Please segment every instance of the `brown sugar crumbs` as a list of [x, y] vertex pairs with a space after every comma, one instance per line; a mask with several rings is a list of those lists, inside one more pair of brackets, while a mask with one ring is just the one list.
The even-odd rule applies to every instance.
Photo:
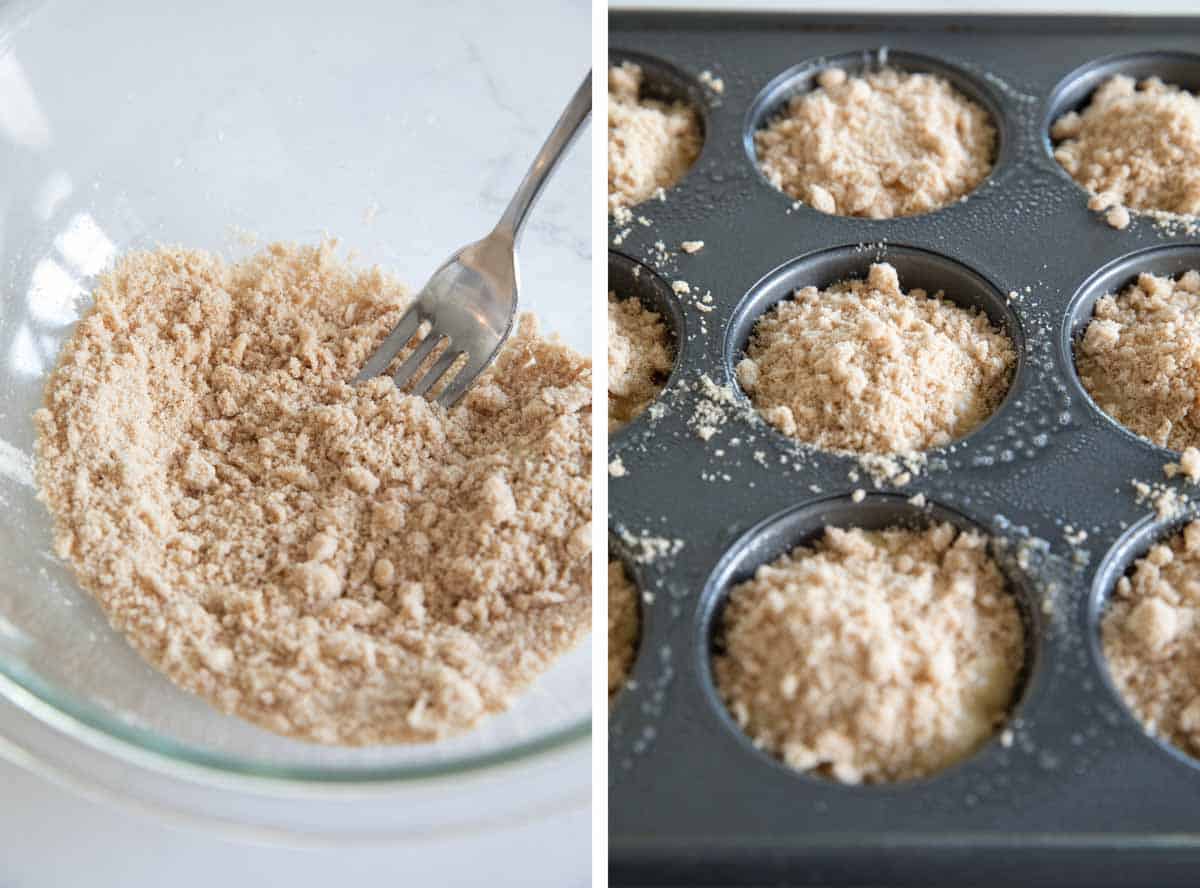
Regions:
[[1179, 215], [1200, 214], [1200, 102], [1194, 94], [1153, 77], [1137, 82], [1128, 76], [1115, 75], [1098, 87], [1083, 112], [1070, 111], [1056, 120], [1051, 128], [1055, 158], [1079, 184], [1094, 195], [1089, 205], [1094, 210], [1108, 210], [1108, 222], [1120, 229], [1129, 224], [1128, 210], [1159, 211]]
[[435, 740], [471, 728], [485, 715], [505, 709], [526, 685], [587, 633], [590, 621], [590, 367], [586, 360], [557, 341], [539, 336], [533, 317], [526, 315], [492, 368], [452, 410], [399, 392], [386, 376], [356, 387], [347, 382], [400, 315], [410, 296], [376, 269], [356, 272], [337, 260], [330, 241], [315, 247], [274, 246], [234, 266], [202, 251], [169, 248], [130, 254], [100, 280], [92, 308], [64, 348], [37, 414], [37, 482], [55, 520], [56, 549], [134, 648], [180, 686], [271, 731], [313, 741], [354, 745]]
[[608, 694], [611, 702], [626, 683], [634, 661], [639, 630], [637, 591], [621, 562], [613, 560], [608, 562]]
[[895, 528], [879, 531], [829, 528], [811, 548], [801, 547], [758, 569], [753, 578], [732, 589], [722, 621], [723, 649], [714, 660], [718, 687], [733, 716], [754, 743], [795, 769], [819, 773], [845, 783], [902, 781], [929, 775], [969, 755], [1004, 723], [1024, 657], [1024, 630], [1017, 606], [981, 535], [942, 524], [920, 531]]
[[1118, 295], [1107, 294], [1096, 303], [1093, 316], [1076, 347], [1075, 358], [1081, 382], [1098, 406], [1127, 428], [1161, 446], [1177, 450], [1200, 445], [1200, 270], [1189, 270], [1176, 279], [1145, 273]]
[[764, 418], [782, 433], [827, 450], [863, 453], [905, 453], [943, 445], [972, 431], [996, 409], [1007, 393], [1017, 358], [1012, 342], [980, 311], [957, 306], [939, 293], [931, 295], [920, 289], [903, 292], [895, 269], [885, 262], [871, 265], [867, 279], [846, 281], [823, 290], [810, 286], [797, 291], [757, 320], [744, 359], [736, 366], [738, 380]]
[[673, 357], [667, 330], [660, 315], [644, 307], [638, 298], [619, 298], [613, 291], [608, 296], [608, 413], [609, 431], [614, 432], [641, 414], [657, 397], [665, 384], [673, 367]]
[[1195, 677], [1200, 674], [1200, 531], [1200, 522], [1193, 521], [1166, 542], [1153, 546], [1116, 585], [1102, 623], [1102, 642], [1110, 673], [1120, 693], [1150, 733], [1161, 737], [1194, 756], [1200, 756], [1200, 688]]
[[667, 102], [643, 96], [644, 75], [641, 67], [630, 61], [608, 69], [608, 200], [610, 213], [644, 202], [661, 189], [668, 189], [681, 179], [698, 157], [703, 140], [699, 117], [694, 109], [683, 101]]
[[759, 165], [770, 184], [823, 213], [886, 219], [928, 212], [961, 199], [976, 188], [991, 171], [996, 150], [997, 134], [987, 111], [938, 76], [885, 68], [853, 77], [835, 66], [818, 75], [818, 88], [791, 98], [785, 110], [754, 136]]

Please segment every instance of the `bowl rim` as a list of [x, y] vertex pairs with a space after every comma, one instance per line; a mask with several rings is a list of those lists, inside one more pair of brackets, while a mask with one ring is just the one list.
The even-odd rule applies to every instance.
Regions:
[[[532, 738], [488, 752], [468, 754], [428, 764], [378, 765], [281, 765], [219, 752], [175, 739], [157, 731], [122, 722], [81, 697], [63, 692], [31, 671], [0, 657], [0, 696], [26, 714], [93, 749], [113, 755], [129, 763], [203, 783], [271, 790], [304, 787], [367, 787], [373, 785], [419, 782], [485, 773], [576, 746], [591, 737], [592, 714]], [[437, 744], [409, 744], [405, 746], [433, 746]]]

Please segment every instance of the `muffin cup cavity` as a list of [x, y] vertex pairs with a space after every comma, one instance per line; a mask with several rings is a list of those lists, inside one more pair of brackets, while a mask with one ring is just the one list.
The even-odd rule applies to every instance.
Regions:
[[1061, 365], [1069, 369], [1067, 382], [1077, 395], [1102, 422], [1129, 440], [1159, 453], [1166, 459], [1177, 456], [1177, 452], [1160, 446], [1130, 430], [1098, 405], [1084, 386], [1078, 372], [1075, 350], [1093, 317], [1095, 305], [1105, 295], [1116, 295], [1136, 281], [1140, 274], [1147, 273], [1174, 278], [1189, 270], [1200, 269], [1200, 246], [1179, 244], [1170, 246], [1149, 248], [1125, 255], [1102, 267], [1080, 285], [1067, 308], [1059, 342]]
[[633, 654], [621, 688], [610, 696], [609, 703], [610, 712], [629, 696], [630, 683], [635, 681], [646, 633], [645, 628], [646, 609], [643, 600], [643, 579], [628, 549], [614, 533], [608, 535], [608, 563], [616, 562], [620, 564], [627, 580], [631, 583], [635, 591], [636, 631], [633, 647]]
[[870, 531], [897, 528], [921, 530], [938, 523], [948, 523], [963, 531], [976, 531], [990, 538], [988, 551], [998, 564], [1016, 604], [1024, 632], [1024, 652], [1008, 711], [1009, 722], [1017, 715], [1038, 664], [1038, 651], [1043, 633], [1040, 612], [1033, 604], [1035, 597], [1031, 580], [1008, 559], [1000, 556], [987, 528], [960, 512], [933, 502], [918, 506], [898, 494], [870, 494], [857, 502], [848, 494], [807, 502], [769, 517], [740, 536], [724, 553], [704, 585], [695, 631], [697, 657], [694, 664], [701, 677], [701, 686], [710, 708], [725, 730], [735, 735], [747, 751], [779, 768], [785, 775], [823, 785], [835, 785], [849, 792], [876, 792], [917, 787], [970, 765], [997, 742], [998, 731], [967, 757], [925, 777], [907, 781], [866, 785], [838, 784], [820, 775], [790, 768], [770, 754], [755, 747], [729, 711], [717, 685], [713, 657], [723, 650], [723, 615], [731, 588], [753, 577], [756, 569], [799, 547], [818, 541], [826, 527], [857, 528]]
[[[618, 299], [637, 298], [647, 310], [658, 313], [666, 328], [673, 357], [672, 371], [663, 385], [662, 392], [671, 387], [678, 374], [687, 337], [685, 316], [679, 299], [662, 277], [645, 265], [614, 251], [610, 251], [608, 259], [608, 290], [614, 293]], [[643, 421], [644, 414], [640, 414], [609, 437], [614, 443]]]
[[[643, 77], [638, 99], [652, 99], [670, 104], [681, 102], [689, 107], [696, 115], [701, 143], [699, 152], [686, 172], [667, 189], [668, 193], [679, 186], [689, 178], [704, 159], [709, 130], [708, 105], [704, 88], [697, 79], [670, 63], [647, 54], [610, 47], [608, 58], [610, 67], [615, 67], [627, 62], [635, 64], [641, 68]], [[650, 202], [654, 198], [637, 204], [632, 204], [627, 208], [636, 212], [636, 208]]]
[[1150, 517], [1130, 528], [1106, 553], [1095, 574], [1087, 603], [1088, 651], [1096, 671], [1103, 676], [1103, 683], [1125, 719], [1126, 726], [1173, 760], [1200, 774], [1200, 758], [1193, 756], [1170, 741], [1149, 732], [1124, 697], [1112, 675], [1102, 641], [1102, 626], [1112, 594], [1119, 580], [1132, 572], [1135, 562], [1144, 557], [1157, 544], [1166, 542], [1182, 531], [1185, 526], [1200, 517], [1200, 509], [1193, 506], [1182, 513], [1165, 519]]
[[[726, 371], [739, 396], [753, 405], [753, 401], [737, 381], [736, 366], [744, 357], [756, 323], [778, 303], [791, 298], [795, 291], [808, 286], [824, 289], [851, 279], [865, 279], [872, 264], [883, 261], [896, 268], [902, 290], [924, 289], [931, 295], [943, 290], [946, 299], [961, 307], [983, 311], [994, 326], [1008, 336], [1016, 353], [1016, 361], [1007, 394], [991, 415], [952, 445], [973, 437], [997, 420], [1018, 389], [1025, 363], [1026, 342], [1020, 321], [1000, 289], [979, 273], [948, 257], [919, 248], [884, 243], [874, 250], [866, 250], [860, 245], [848, 245], [800, 256], [774, 269], [752, 286], [733, 313], [724, 344]], [[771, 434], [786, 438], [771, 426]]]
[[[984, 79], [953, 64], [931, 56], [880, 47], [808, 59], [780, 73], [761, 90], [748, 108], [743, 125], [743, 146], [749, 162], [760, 180], [788, 201], [795, 200], [776, 189], [761, 171], [754, 135], [766, 127], [784, 111], [792, 98], [815, 90], [821, 73], [831, 68], [840, 68], [852, 77], [883, 68], [893, 68], [907, 73], [935, 75], [947, 80], [957, 91], [986, 110], [996, 133], [996, 143], [990, 172], [971, 193], [984, 188], [1011, 159], [1015, 150], [1015, 129], [1005, 113], [1003, 104], [993, 88]], [[890, 219], [873, 219], [865, 217], [852, 217], [859, 222], [876, 225], [895, 221], [897, 217]], [[919, 214], [917, 218], [946, 210], [962, 201], [954, 201], [944, 206]], [[805, 204], [798, 208], [810, 212], [818, 212]]]
[[1182, 52], [1141, 52], [1100, 58], [1077, 68], [1064, 77], [1052, 91], [1046, 103], [1046, 111], [1041, 127], [1043, 147], [1049, 160], [1060, 173], [1083, 191], [1054, 157], [1055, 144], [1050, 134], [1054, 123], [1065, 114], [1072, 111], [1082, 112], [1090, 103], [1092, 96], [1098, 87], [1113, 76], [1124, 75], [1139, 81], [1151, 77], [1158, 77], [1165, 83], [1181, 87], [1195, 94], [1200, 94], [1200, 55]]

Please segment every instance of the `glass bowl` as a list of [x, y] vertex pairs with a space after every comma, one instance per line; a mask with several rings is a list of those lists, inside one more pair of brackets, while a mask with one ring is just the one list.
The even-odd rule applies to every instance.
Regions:
[[[51, 522], [31, 483], [32, 413], [40, 404], [44, 380], [75, 320], [85, 311], [96, 275], [126, 250], [170, 242], [205, 248], [238, 259], [273, 239], [313, 242], [332, 234], [363, 263], [376, 263], [417, 287], [450, 251], [488, 231], [588, 64], [589, 18], [586, 4], [540, 4], [536, 25], [557, 37], [539, 48], [536, 68], [527, 59], [534, 14], [522, 7], [414, 11], [407, 4], [323, 3], [299, 15], [290, 3], [249, 3], [232, 14], [219, 3], [19, 3], [0, 8], [0, 693], [26, 716], [96, 752], [163, 775], [260, 794], [341, 792], [464, 775], [545, 758], [590, 736], [590, 656], [586, 643], [559, 662], [506, 713], [488, 718], [475, 732], [435, 744], [357, 749], [318, 747], [274, 735], [216, 711], [170, 683], [135, 654], [51, 551]], [[522, 306], [581, 352], [590, 344], [589, 143], [581, 139], [535, 208], [522, 247]], [[585, 787], [590, 776], [584, 763], [572, 788]]]

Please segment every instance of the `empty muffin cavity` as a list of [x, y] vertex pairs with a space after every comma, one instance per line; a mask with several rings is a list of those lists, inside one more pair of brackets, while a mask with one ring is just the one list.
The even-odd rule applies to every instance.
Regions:
[[699, 155], [703, 142], [703, 121], [693, 104], [675, 96], [665, 97], [651, 90], [645, 65], [634, 61], [626, 60], [610, 66], [608, 73], [608, 211], [615, 216], [628, 215], [629, 208], [663, 193], [677, 183], [691, 167]]
[[827, 214], [887, 219], [929, 212], [962, 199], [989, 176], [997, 155], [998, 134], [990, 112], [937, 73], [912, 72], [886, 67], [854, 73], [836, 65], [817, 72], [813, 88], [795, 94], [752, 135], [757, 162], [768, 182], [791, 197]]
[[1018, 359], [1012, 339], [979, 308], [959, 306], [940, 291], [932, 294], [918, 288], [904, 292], [895, 267], [883, 261], [871, 265], [866, 279], [843, 280], [824, 289], [806, 285], [757, 319], [736, 370], [738, 381], [764, 419], [783, 434], [826, 450], [871, 454], [903, 454], [942, 446], [973, 431], [997, 409], [1008, 391]]
[[921, 529], [892, 525], [879, 529], [827, 526], [816, 539], [758, 567], [751, 578], [733, 587], [719, 619], [713, 668], [717, 690], [734, 719], [756, 745], [793, 768], [848, 783], [904, 781], [927, 776], [969, 756], [1005, 721], [1020, 682], [1026, 647], [1024, 622], [1004, 575], [988, 553], [985, 535], [937, 521]]

